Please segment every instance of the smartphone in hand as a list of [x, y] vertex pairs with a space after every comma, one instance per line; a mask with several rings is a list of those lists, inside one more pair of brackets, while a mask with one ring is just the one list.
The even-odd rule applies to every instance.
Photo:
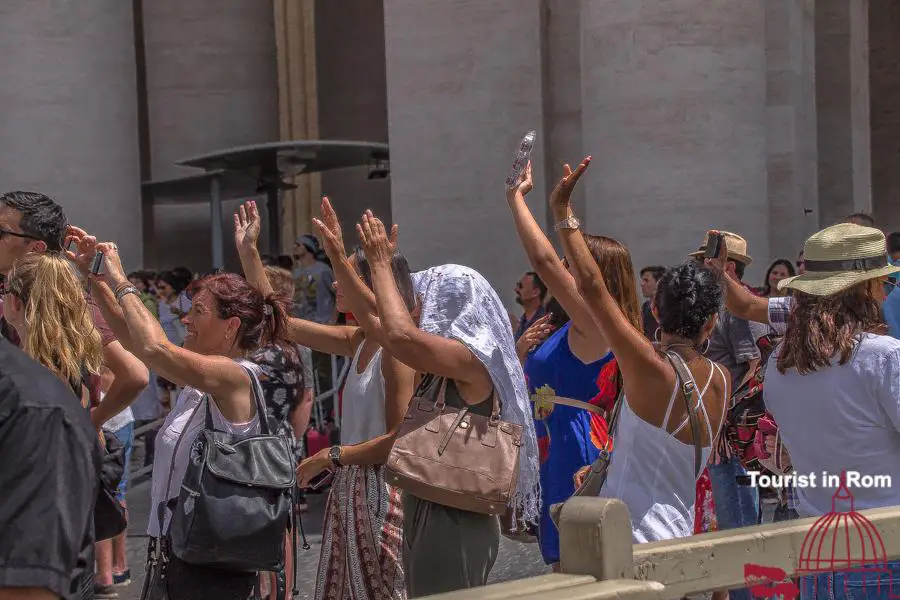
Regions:
[[704, 258], [709, 259], [717, 258], [721, 256], [722, 251], [726, 249], [725, 237], [724, 234], [718, 233], [710, 233], [707, 240]]
[[307, 483], [306, 488], [312, 490], [316, 490], [322, 487], [332, 479], [333, 472], [327, 468], [314, 477]]

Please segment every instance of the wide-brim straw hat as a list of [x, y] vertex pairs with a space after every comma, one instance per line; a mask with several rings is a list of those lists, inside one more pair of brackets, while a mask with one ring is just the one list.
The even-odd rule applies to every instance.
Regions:
[[[728, 254], [727, 258], [743, 264], [747, 266], [751, 264], [752, 260], [747, 252], [747, 243], [744, 238], [734, 233], [725, 231], [719, 231], [725, 238], [726, 246]], [[705, 240], [696, 252], [688, 255], [695, 258], [703, 258], [706, 250], [706, 242]]]
[[880, 230], [849, 223], [842, 223], [821, 230], [806, 240], [804, 247], [804, 264], [806, 272], [801, 275], [783, 279], [778, 284], [779, 289], [787, 288], [818, 296], [832, 295], [868, 280], [900, 272], [900, 266], [891, 265], [887, 257], [885, 236]]

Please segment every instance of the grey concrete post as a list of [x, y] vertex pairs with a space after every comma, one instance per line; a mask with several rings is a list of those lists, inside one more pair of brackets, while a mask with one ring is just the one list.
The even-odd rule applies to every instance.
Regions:
[[632, 531], [629, 511], [621, 500], [590, 497], [573, 497], [563, 505], [560, 520], [560, 552], [562, 571], [568, 574], [590, 574], [600, 580], [633, 579]]

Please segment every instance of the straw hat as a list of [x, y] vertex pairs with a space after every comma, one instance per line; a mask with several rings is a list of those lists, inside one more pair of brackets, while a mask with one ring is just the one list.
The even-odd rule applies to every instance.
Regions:
[[[725, 231], [719, 232], [724, 235], [728, 254], [728, 259], [741, 263], [747, 266], [752, 263], [752, 259], [747, 255], [747, 243], [744, 238], [736, 234]], [[688, 255], [697, 258], [703, 258], [706, 248], [706, 239], [704, 242], [697, 251]]]
[[864, 281], [900, 272], [900, 266], [892, 266], [887, 258], [885, 236], [880, 230], [849, 223], [842, 223], [821, 230], [806, 240], [804, 247], [804, 260], [806, 272], [801, 275], [780, 280], [778, 289], [791, 288], [813, 295], [828, 296], [847, 289]]

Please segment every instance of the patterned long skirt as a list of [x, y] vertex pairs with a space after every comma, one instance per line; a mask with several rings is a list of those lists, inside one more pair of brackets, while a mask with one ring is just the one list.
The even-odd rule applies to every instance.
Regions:
[[340, 467], [335, 473], [326, 507], [322, 544], [315, 594], [316, 600], [406, 600], [407, 596], [401, 555], [403, 539], [402, 533], [403, 515], [400, 490], [388, 485], [383, 478], [383, 465], [355, 466]]

